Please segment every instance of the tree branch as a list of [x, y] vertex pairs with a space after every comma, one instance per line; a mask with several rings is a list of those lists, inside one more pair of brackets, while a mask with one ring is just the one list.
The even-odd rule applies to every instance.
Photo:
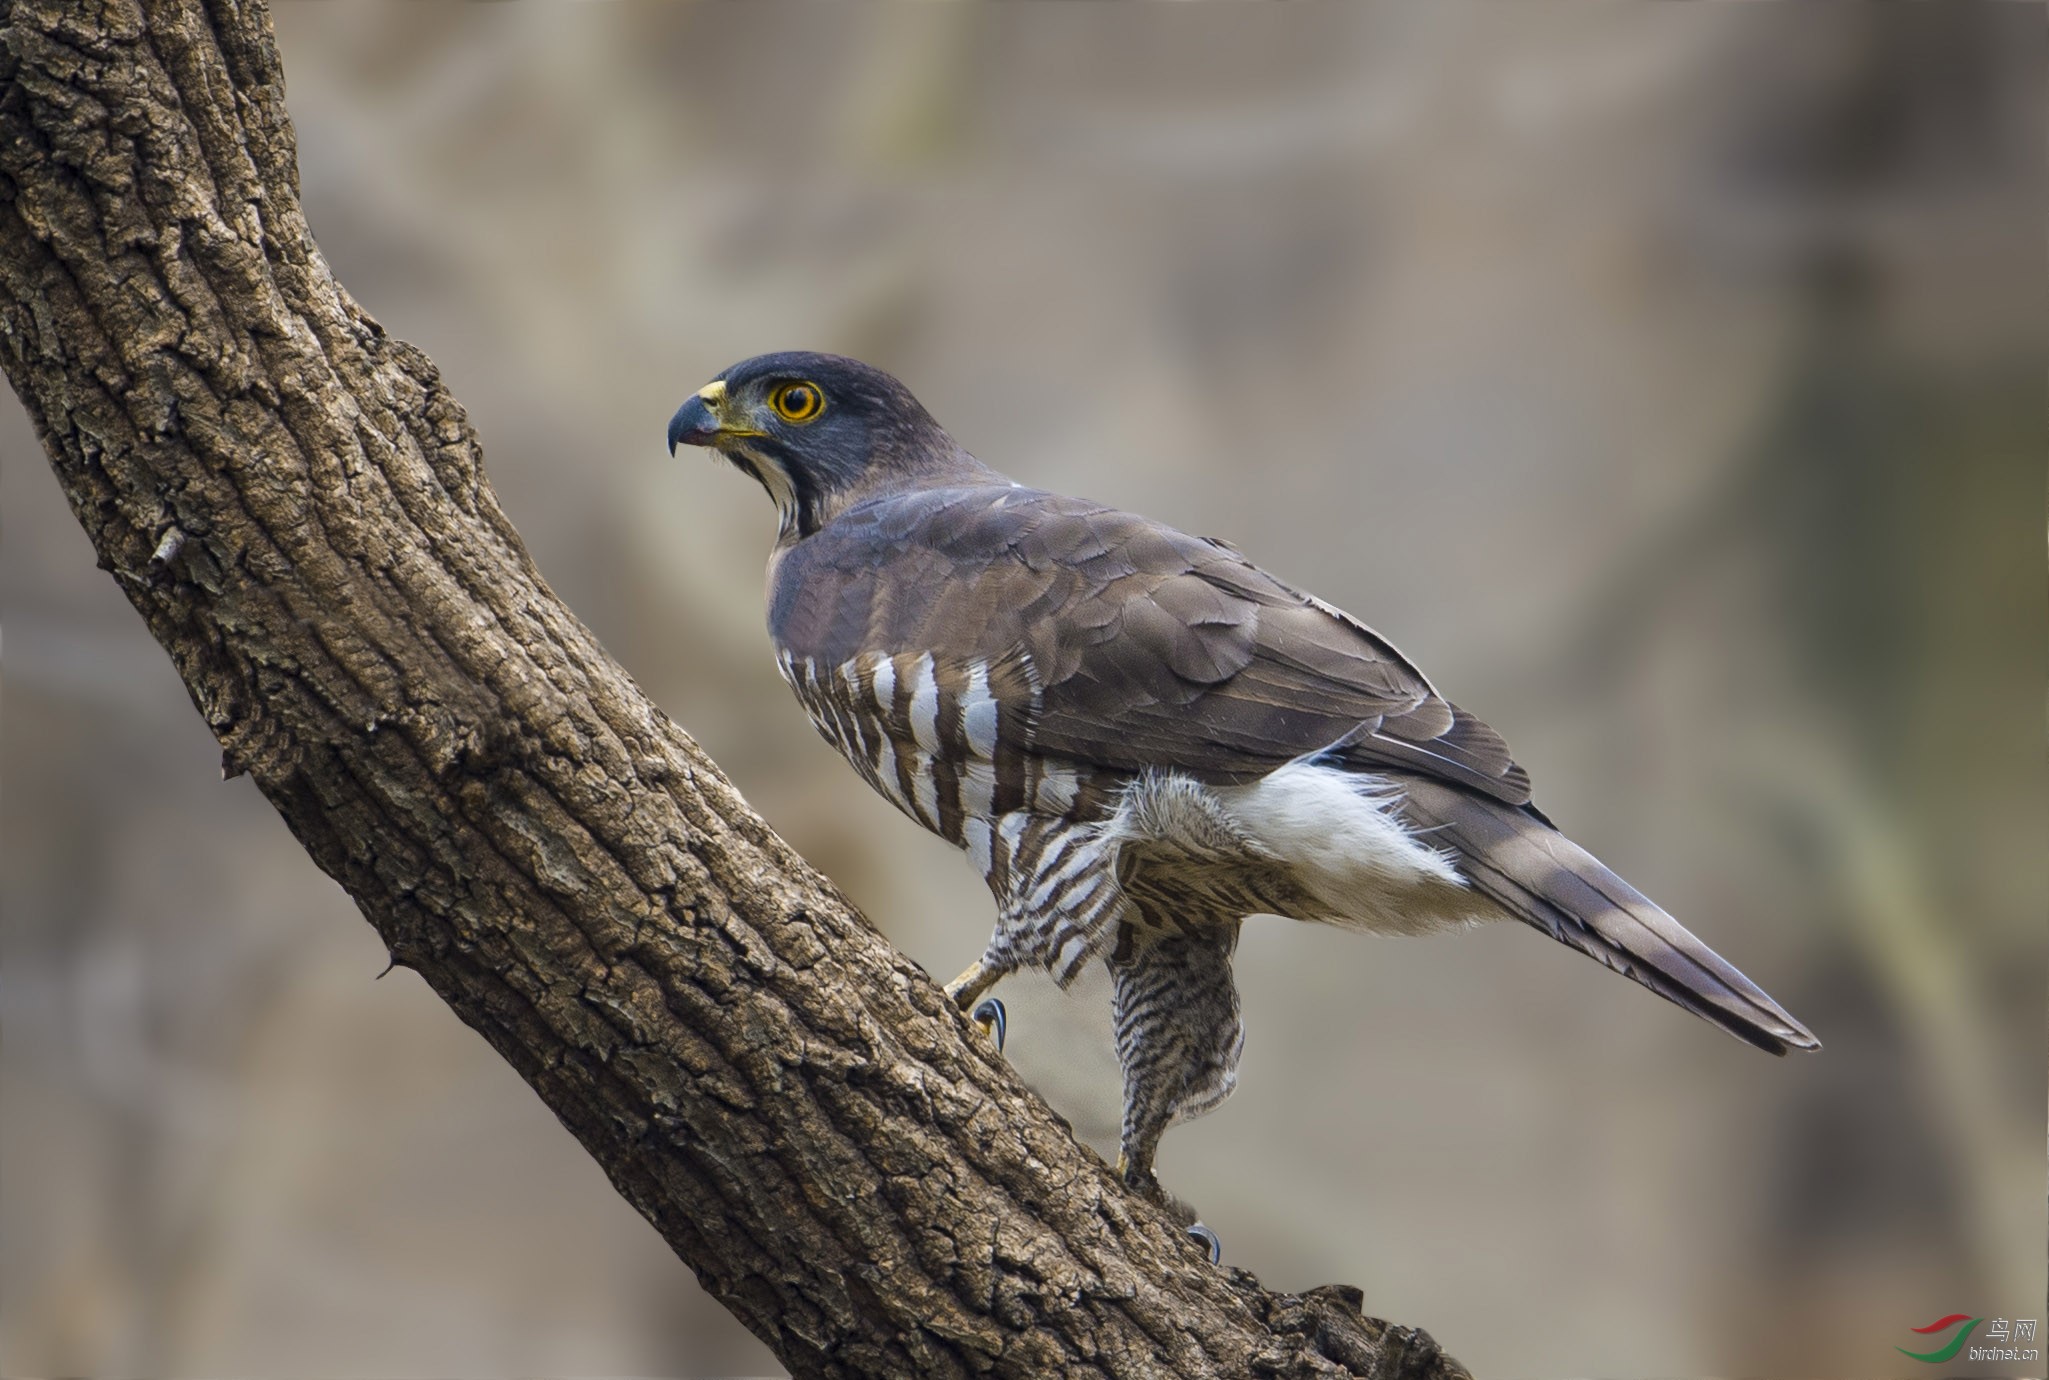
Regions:
[[328, 274], [298, 205], [296, 154], [268, 12], [255, 0], [9, 0], [0, 31], [0, 353], [80, 523], [176, 667], [223, 749], [224, 774], [248, 774], [321, 868], [344, 885], [391, 950], [512, 1063], [715, 1296], [800, 1376], [1464, 1376], [1423, 1333], [1362, 1318], [1353, 1289], [1275, 1296], [1243, 1272], [1216, 1269], [1165, 1214], [1133, 1196], [1000, 1059], [989, 1057], [934, 986], [756, 817], [690, 738], [647, 701], [543, 582], [483, 478], [477, 435], [424, 354], [385, 335]]

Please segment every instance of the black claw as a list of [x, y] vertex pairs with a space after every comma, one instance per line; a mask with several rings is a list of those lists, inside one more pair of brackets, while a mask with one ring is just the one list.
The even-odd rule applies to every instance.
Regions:
[[1198, 1221], [1185, 1228], [1188, 1234], [1206, 1248], [1209, 1262], [1214, 1265], [1220, 1263], [1221, 1253], [1221, 1241], [1215, 1232], [1204, 1223]]
[[1003, 1051], [1007, 1033], [1007, 1014], [1003, 1003], [998, 998], [988, 997], [975, 1006], [971, 1015], [972, 1020], [990, 1029], [998, 1054]]

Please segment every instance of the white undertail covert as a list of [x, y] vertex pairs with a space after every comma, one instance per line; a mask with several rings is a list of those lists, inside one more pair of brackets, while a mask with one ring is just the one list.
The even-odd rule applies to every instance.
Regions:
[[1470, 888], [1449, 857], [1407, 826], [1395, 812], [1400, 790], [1376, 776], [1335, 767], [1308, 757], [1289, 762], [1255, 783], [1211, 787], [1178, 773], [1147, 773], [1129, 786], [1108, 832], [1120, 841], [1215, 860], [1260, 864], [1281, 870], [1306, 903], [1294, 918], [1389, 934], [1419, 934], [1504, 915], [1492, 902]]

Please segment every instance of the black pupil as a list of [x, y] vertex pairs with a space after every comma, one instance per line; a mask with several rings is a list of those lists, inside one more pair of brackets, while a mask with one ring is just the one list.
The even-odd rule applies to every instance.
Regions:
[[797, 386], [786, 390], [784, 397], [784, 410], [795, 417], [807, 415], [814, 409], [815, 401], [813, 390], [803, 386]]

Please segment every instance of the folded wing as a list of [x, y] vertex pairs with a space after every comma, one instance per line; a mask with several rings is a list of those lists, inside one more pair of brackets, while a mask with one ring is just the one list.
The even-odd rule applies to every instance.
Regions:
[[1214, 784], [1253, 781], [1293, 758], [1324, 749], [1354, 768], [1397, 767], [1442, 778], [1514, 806], [1529, 802], [1529, 781], [1497, 733], [1444, 699], [1392, 645], [1350, 616], [1275, 579], [1229, 548], [1102, 505], [1023, 488], [984, 486], [899, 495], [855, 508], [786, 556], [772, 597], [771, 622], [784, 645], [834, 664], [863, 651], [923, 651], [959, 661], [1025, 659], [1038, 690], [1032, 725], [1037, 750], [1075, 762], [1128, 771], [1166, 765]]

